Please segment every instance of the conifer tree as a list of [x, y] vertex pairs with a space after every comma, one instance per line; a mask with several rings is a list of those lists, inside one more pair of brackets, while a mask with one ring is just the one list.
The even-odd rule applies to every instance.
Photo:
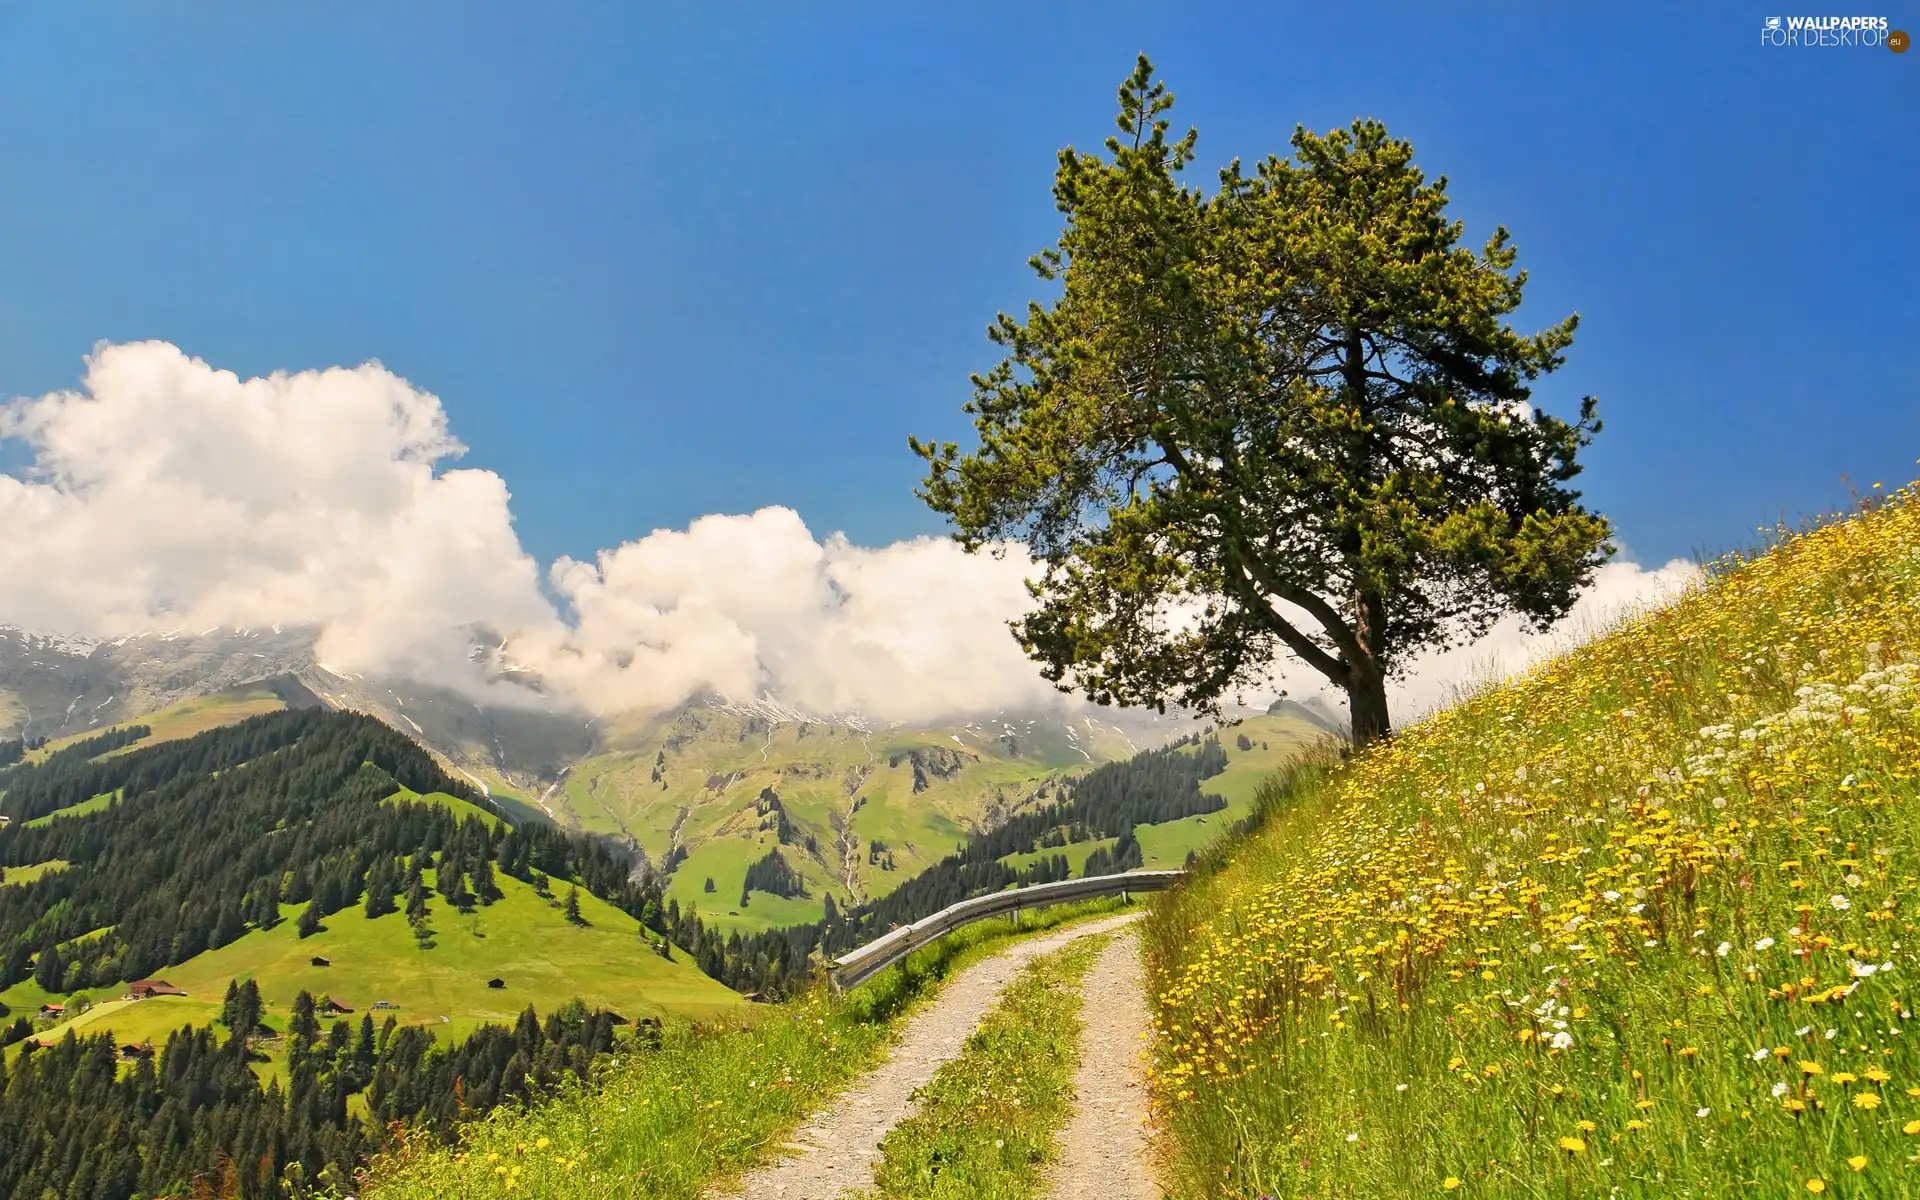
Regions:
[[473, 893], [481, 905], [490, 905], [501, 898], [502, 894], [495, 879], [491, 860], [482, 857], [476, 863], [471, 873], [471, 880]]
[[473, 909], [475, 901], [473, 892], [469, 890], [462, 871], [456, 868], [452, 869], [443, 868], [440, 877], [441, 890], [443, 897], [449, 905], [461, 912], [469, 912]]
[[1235, 159], [1212, 194], [1183, 182], [1198, 134], [1168, 140], [1172, 98], [1144, 55], [1120, 91], [1119, 130], [1102, 155], [1062, 150], [1053, 190], [1066, 223], [1057, 243], [1030, 261], [1059, 298], [995, 320], [988, 334], [1009, 356], [973, 382], [978, 449], [910, 440], [929, 468], [920, 493], [970, 551], [1022, 542], [1040, 567], [1034, 611], [1013, 626], [1021, 646], [1055, 684], [1107, 703], [1216, 709], [1240, 687], [1264, 681], [1282, 652], [1304, 662], [1347, 693], [1356, 744], [1390, 734], [1385, 684], [1419, 649], [1473, 638], [1511, 612], [1537, 629], [1560, 618], [1611, 551], [1609, 523], [1578, 505], [1576, 455], [1600, 428], [1591, 396], [1571, 424], [1532, 405], [1532, 382], [1562, 366], [1578, 317], [1527, 335], [1509, 325], [1527, 281], [1503, 227], [1476, 253], [1445, 214], [1447, 181], [1415, 168], [1412, 147], [1370, 119], [1322, 136], [1297, 128], [1291, 158], [1265, 157], [1249, 176]]
[[49, 937], [38, 957], [34, 973], [35, 984], [43, 991], [55, 995], [63, 992], [64, 972], [62, 958], [57, 941]]

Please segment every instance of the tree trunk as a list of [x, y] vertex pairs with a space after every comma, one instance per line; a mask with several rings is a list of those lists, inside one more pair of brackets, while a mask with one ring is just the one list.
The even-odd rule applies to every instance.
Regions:
[[1355, 749], [1361, 749], [1390, 735], [1389, 713], [1384, 681], [1377, 672], [1356, 672], [1350, 676], [1346, 689], [1351, 713], [1351, 737]]
[[1356, 588], [1354, 595], [1354, 635], [1360, 651], [1360, 659], [1350, 664], [1346, 686], [1350, 708], [1353, 746], [1359, 750], [1390, 736], [1390, 721], [1385, 689], [1385, 673], [1380, 667], [1385, 618], [1383, 601], [1378, 594], [1364, 588]]

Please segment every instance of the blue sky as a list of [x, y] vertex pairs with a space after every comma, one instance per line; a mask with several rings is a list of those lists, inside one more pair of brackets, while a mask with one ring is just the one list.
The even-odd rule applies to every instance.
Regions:
[[[813, 528], [873, 544], [941, 528], [910, 494], [918, 474], [905, 435], [960, 436], [968, 373], [992, 362], [984, 324], [1037, 293], [1024, 261], [1059, 230], [1048, 189], [1057, 148], [1093, 145], [1111, 129], [1115, 89], [1139, 50], [1152, 54], [1200, 134], [1200, 166], [1282, 150], [1296, 122], [1322, 129], [1370, 114], [1413, 142], [1427, 171], [1446, 174], [1473, 241], [1505, 222], [1533, 279], [1525, 316], [1539, 325], [1577, 308], [1585, 321], [1567, 369], [1540, 395], [1550, 405], [1597, 393], [1606, 425], [1583, 484], [1642, 561], [1745, 543], [1758, 523], [1844, 501], [1840, 479], [1902, 481], [1920, 473], [1920, 226], [1920, 52], [1762, 49], [1763, 7], [1491, 6], [938, 6], [472, 5], [12, 5], [0, 19], [0, 393], [13, 397], [73, 385], [94, 342], [157, 337], [240, 374], [377, 360], [443, 398], [473, 464], [506, 477], [523, 543], [540, 558], [577, 555], [704, 514], [791, 504]], [[1893, 26], [1920, 30], [1920, 8], [1904, 0]]]

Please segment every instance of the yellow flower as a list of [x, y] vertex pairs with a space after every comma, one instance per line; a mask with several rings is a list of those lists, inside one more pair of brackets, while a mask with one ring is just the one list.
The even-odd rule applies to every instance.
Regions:
[[1853, 1103], [1856, 1108], [1870, 1111], [1877, 1108], [1881, 1105], [1881, 1097], [1876, 1093], [1869, 1091], [1865, 1091], [1854, 1096]]
[[1652, 1109], [1655, 1103], [1649, 1099], [1643, 1099], [1636, 1102], [1636, 1108], [1644, 1111]]
[[547, 1137], [543, 1136], [536, 1141], [535, 1145], [540, 1149], [546, 1149], [551, 1145], [550, 1141]]
[[1577, 1122], [1577, 1127], [1584, 1132], [1591, 1132], [1595, 1131], [1597, 1127], [1593, 1121], [1589, 1120], [1581, 1120]]
[[1857, 1081], [1857, 1076], [1845, 1071], [1835, 1072], [1831, 1077], [1832, 1081], [1837, 1084], [1844, 1085]]
[[1807, 1191], [1818, 1194], [1823, 1192], [1827, 1189], [1824, 1181], [1818, 1178], [1814, 1178], [1808, 1180], [1805, 1186]]
[[1802, 1060], [1799, 1064], [1801, 1071], [1808, 1076], [1816, 1076], [1824, 1073], [1824, 1068], [1814, 1062]]
[[1859, 1155], [1848, 1158], [1847, 1162], [1849, 1167], [1853, 1170], [1857, 1172], [1864, 1170], [1869, 1164], [1870, 1160], [1868, 1156], [1864, 1155]]
[[1626, 1122], [1625, 1127], [1630, 1131], [1638, 1131], [1646, 1128], [1646, 1123], [1637, 1119], [1633, 1119]]
[[1920, 1120], [1913, 1120], [1906, 1123], [1903, 1127], [1903, 1132], [1909, 1135], [1920, 1135]]
[[1453, 1176], [1447, 1176], [1442, 1185], [1443, 1190], [1455, 1190], [1461, 1186], [1461, 1180]]
[[1580, 1154], [1586, 1149], [1586, 1143], [1580, 1138], [1572, 1136], [1563, 1136], [1558, 1139], [1558, 1146], [1570, 1154]]
[[1877, 1066], [1870, 1066], [1862, 1073], [1866, 1079], [1878, 1083], [1885, 1082], [1890, 1079], [1889, 1073]]

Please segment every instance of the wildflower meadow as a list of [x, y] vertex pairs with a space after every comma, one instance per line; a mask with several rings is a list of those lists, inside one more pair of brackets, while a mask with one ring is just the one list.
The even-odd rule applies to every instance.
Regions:
[[1914, 1026], [1920, 826], [1920, 493], [1909, 487], [1840, 521], [1779, 538], [1768, 551], [1715, 562], [1693, 592], [1510, 682], [1480, 692], [1346, 763], [1301, 768], [1265, 788], [1261, 830], [1210, 858], [1193, 884], [1159, 902], [1149, 920], [1149, 971], [1160, 1035], [1153, 1088], [1181, 1196], [1890, 1196], [1920, 1194], [1920, 1029]]

